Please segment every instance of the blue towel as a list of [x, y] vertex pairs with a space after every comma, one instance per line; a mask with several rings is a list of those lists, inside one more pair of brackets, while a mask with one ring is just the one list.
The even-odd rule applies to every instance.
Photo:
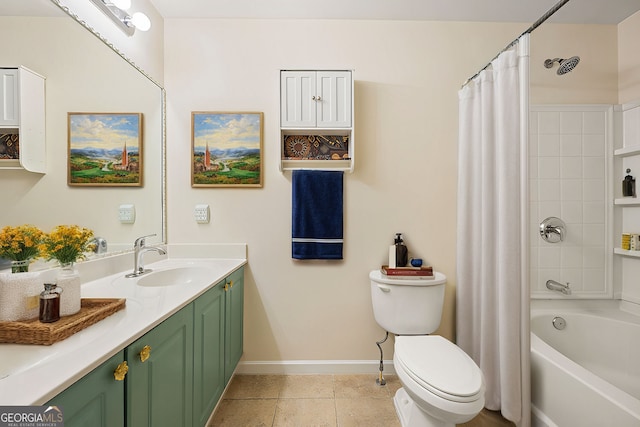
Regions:
[[343, 171], [294, 170], [292, 174], [292, 259], [342, 259], [343, 237]]

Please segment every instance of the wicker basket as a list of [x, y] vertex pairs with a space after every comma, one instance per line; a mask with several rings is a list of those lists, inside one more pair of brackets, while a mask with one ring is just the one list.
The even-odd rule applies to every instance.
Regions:
[[0, 343], [34, 344], [41, 345], [49, 345], [65, 339], [74, 334], [90, 326], [124, 308], [126, 299], [81, 299], [81, 310], [74, 315], [63, 317], [53, 323], [41, 323], [38, 318], [24, 321], [0, 322]]

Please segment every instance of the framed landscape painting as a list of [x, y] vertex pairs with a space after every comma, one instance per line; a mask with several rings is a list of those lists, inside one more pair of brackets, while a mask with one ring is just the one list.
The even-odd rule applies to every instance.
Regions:
[[142, 113], [83, 113], [69, 112], [68, 117], [68, 186], [142, 186], [143, 182], [142, 177], [143, 154], [142, 149]]
[[192, 112], [192, 164], [191, 169], [192, 187], [262, 187], [262, 158], [263, 112]]

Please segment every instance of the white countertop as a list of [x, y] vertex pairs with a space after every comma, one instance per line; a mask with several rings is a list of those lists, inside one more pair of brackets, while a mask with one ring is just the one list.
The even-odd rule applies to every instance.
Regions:
[[144, 266], [157, 271], [170, 268], [193, 265], [211, 269], [210, 281], [163, 287], [148, 287], [136, 285], [136, 279], [127, 279], [123, 276], [130, 271], [126, 270], [82, 284], [81, 298], [126, 298], [126, 307], [112, 315], [64, 340], [50, 346], [9, 344], [0, 344], [0, 406], [40, 405], [46, 402], [183, 307], [234, 271], [246, 264], [246, 259], [190, 258], [170, 258]]

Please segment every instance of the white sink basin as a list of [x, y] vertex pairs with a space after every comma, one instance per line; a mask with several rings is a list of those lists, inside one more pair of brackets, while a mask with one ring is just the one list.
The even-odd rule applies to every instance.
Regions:
[[207, 268], [198, 266], [187, 266], [183, 267], [178, 267], [161, 270], [153, 271], [138, 279], [136, 283], [140, 286], [151, 287], [160, 287], [180, 285], [198, 284], [202, 284], [206, 282], [210, 282], [215, 275], [213, 271]]

